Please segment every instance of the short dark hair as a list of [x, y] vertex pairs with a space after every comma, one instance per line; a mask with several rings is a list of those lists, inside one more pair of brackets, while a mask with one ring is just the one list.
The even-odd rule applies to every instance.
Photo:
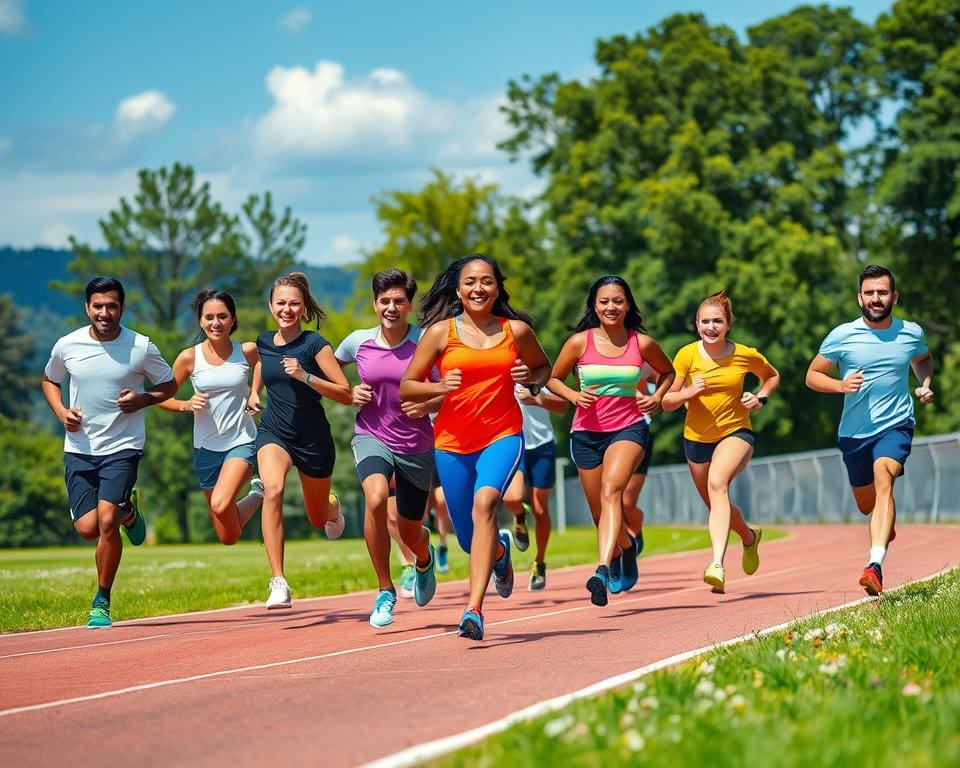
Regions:
[[118, 294], [121, 306], [123, 306], [125, 301], [125, 292], [122, 284], [117, 278], [103, 276], [99, 276], [91, 280], [85, 287], [85, 298], [86, 304], [89, 304], [93, 294], [98, 293], [105, 293], [113, 291]]
[[213, 300], [218, 300], [225, 304], [230, 314], [233, 321], [233, 326], [228, 335], [232, 334], [239, 326], [235, 301], [231, 294], [218, 289], [207, 289], [199, 292], [193, 300], [191, 305], [199, 320], [201, 319], [204, 306], [206, 302]]
[[863, 282], [867, 279], [871, 279], [885, 277], [889, 277], [891, 292], [896, 290], [894, 274], [888, 268], [878, 265], [873, 264], [865, 267], [861, 272], [859, 276], [859, 285], [862, 289]]
[[378, 298], [384, 291], [394, 287], [400, 287], [404, 289], [407, 299], [412, 301], [417, 291], [417, 285], [416, 281], [410, 274], [403, 270], [398, 268], [391, 268], [379, 272], [374, 275], [371, 282], [374, 299]]

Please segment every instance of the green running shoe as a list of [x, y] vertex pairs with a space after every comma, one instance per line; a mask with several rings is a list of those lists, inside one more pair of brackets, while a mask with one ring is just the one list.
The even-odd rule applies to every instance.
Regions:
[[139, 509], [139, 489], [134, 487], [129, 500], [129, 504], [133, 511], [134, 517], [133, 521], [129, 523], [124, 523], [122, 527], [126, 531], [127, 537], [132, 545], [137, 546], [143, 544], [146, 534], [146, 527], [145, 520]]
[[522, 515], [515, 517], [513, 535], [515, 545], [518, 551], [526, 551], [530, 544], [529, 533], [526, 521], [528, 513], [531, 512], [529, 505], [525, 501], [522, 505]]
[[87, 624], [87, 628], [100, 628], [112, 626], [112, 620], [110, 614], [110, 605], [109, 601], [102, 597], [94, 597]]
[[742, 555], [742, 567], [746, 575], [751, 575], [755, 573], [759, 566], [759, 558], [758, 549], [762, 536], [763, 531], [761, 528], [753, 529], [754, 535], [754, 542], [748, 546], [743, 546]]

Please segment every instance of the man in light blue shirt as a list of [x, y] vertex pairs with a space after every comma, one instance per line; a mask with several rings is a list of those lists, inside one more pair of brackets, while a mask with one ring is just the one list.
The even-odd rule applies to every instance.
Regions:
[[[920, 384], [913, 393], [923, 403], [932, 402], [934, 395], [931, 386], [933, 363], [920, 325], [890, 316], [898, 298], [893, 274], [882, 266], [870, 265], [861, 272], [858, 299], [863, 318], [837, 326], [824, 340], [806, 375], [806, 385], [816, 392], [844, 394], [844, 405], [838, 433], [838, 442], [858, 509], [865, 515], [872, 514], [870, 525], [871, 546], [868, 563], [858, 583], [870, 594], [877, 595], [882, 591], [882, 564], [888, 544], [895, 536], [894, 480], [901, 475], [911, 448], [914, 425], [914, 405], [909, 389], [909, 371], [911, 367]], [[835, 367], [839, 370], [840, 379], [831, 375]]]

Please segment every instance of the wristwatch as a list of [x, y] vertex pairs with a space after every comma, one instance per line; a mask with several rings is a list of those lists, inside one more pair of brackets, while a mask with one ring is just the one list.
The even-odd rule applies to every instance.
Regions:
[[767, 404], [769, 399], [768, 396], [764, 395], [757, 395], [757, 398], [761, 405], [765, 405]]
[[542, 386], [538, 384], [534, 383], [532, 384], [527, 384], [525, 385], [528, 389], [532, 396], [537, 396], [541, 392]]

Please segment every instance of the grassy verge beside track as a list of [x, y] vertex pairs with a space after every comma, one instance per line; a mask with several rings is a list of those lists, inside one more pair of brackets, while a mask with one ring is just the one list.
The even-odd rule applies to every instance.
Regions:
[[[219, 545], [178, 545], [135, 548], [126, 544], [112, 599], [112, 615], [119, 620], [256, 603], [266, 599], [269, 572], [263, 547], [254, 543], [241, 543], [229, 548]], [[0, 567], [0, 631], [22, 631], [83, 624], [96, 586], [93, 547], [4, 550]], [[320, 540], [288, 542], [285, 556], [286, 572], [295, 599], [375, 589], [376, 583], [363, 540]], [[596, 560], [596, 534], [593, 528], [570, 528], [564, 536], [553, 535], [548, 551], [548, 570]], [[701, 528], [647, 527], [645, 556], [708, 547], [707, 532]], [[440, 576], [441, 581], [467, 578], [467, 559], [451, 536], [450, 573]], [[534, 542], [526, 553], [514, 552], [519, 588], [526, 587], [526, 574], [534, 557]], [[765, 532], [765, 542], [783, 534], [772, 530]], [[395, 566], [395, 578], [399, 579], [399, 565]]]
[[870, 768], [937, 768], [960, 765], [960, 569], [931, 580], [892, 592], [877, 601], [803, 621], [757, 640], [716, 650], [686, 664], [651, 674], [623, 689], [575, 704], [497, 735], [480, 744], [429, 764], [435, 768], [512, 766], [593, 766], [602, 765], [743, 767], [748, 766]]

